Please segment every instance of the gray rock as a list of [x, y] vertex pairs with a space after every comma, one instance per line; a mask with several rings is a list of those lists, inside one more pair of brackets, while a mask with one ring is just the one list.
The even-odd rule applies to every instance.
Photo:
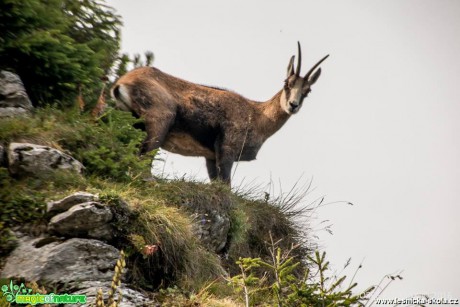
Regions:
[[108, 222], [112, 220], [113, 215], [109, 207], [96, 202], [88, 202], [75, 205], [68, 210], [53, 217], [47, 226], [50, 233], [67, 237], [86, 237], [104, 240], [107, 241], [112, 239], [113, 230]]
[[47, 212], [52, 213], [58, 213], [63, 212], [69, 209], [75, 205], [78, 204], [93, 201], [97, 201], [99, 196], [89, 193], [80, 191], [70, 195], [60, 200], [55, 201], [51, 201], [47, 203]]
[[190, 213], [195, 223], [193, 225], [194, 234], [207, 249], [213, 252], [218, 253], [223, 252], [228, 243], [228, 235], [231, 225], [231, 221], [229, 213], [233, 204], [231, 199], [226, 193], [218, 192], [210, 196], [204, 196], [208, 198], [203, 201], [199, 198], [186, 198], [181, 204], [184, 209]]
[[56, 241], [52, 241], [48, 244], [36, 246], [37, 242], [43, 242], [44, 237], [36, 238], [24, 237], [19, 239], [19, 246], [6, 258], [4, 267], [0, 274], [0, 278], [23, 278], [27, 280], [31, 280], [63, 284], [74, 285], [84, 281], [111, 281], [113, 274], [113, 269], [119, 256], [119, 251], [114, 247], [97, 240], [87, 239], [73, 238], [63, 242]]
[[56, 149], [46, 146], [27, 143], [12, 143], [9, 145], [8, 154], [9, 168], [11, 173], [19, 175], [26, 174], [38, 176], [42, 176], [45, 175], [51, 171], [57, 169], [64, 169], [73, 171], [79, 173], [81, 173], [84, 166], [78, 161], [72, 157]]
[[21, 108], [28, 112], [33, 109], [33, 107], [22, 82], [19, 76], [11, 72], [6, 71], [2, 70], [0, 73], [0, 108], [5, 108], [9, 107], [16, 108]]
[[[65, 305], [71, 307], [75, 307], [82, 306], [80, 307], [91, 306], [95, 302], [97, 291], [101, 288], [104, 295], [105, 302], [108, 297], [108, 292], [110, 288], [110, 282], [90, 281], [86, 281], [88, 282], [83, 282], [78, 285], [79, 290], [78, 290], [71, 294], [81, 294], [87, 296], [87, 304], [79, 305]], [[122, 300], [118, 306], [121, 307], [130, 307], [153, 306], [154, 302], [141, 292], [129, 288], [126, 284], [122, 283], [117, 289], [120, 289], [122, 294]], [[118, 293], [114, 298], [117, 298]]]
[[30, 111], [24, 108], [18, 107], [0, 107], [0, 118], [10, 117], [14, 117], [25, 116], [25, 117], [30, 116]]
[[227, 212], [218, 212], [217, 210], [213, 210], [205, 213], [195, 213], [192, 215], [195, 221], [194, 228], [194, 233], [204, 246], [206, 246], [208, 249], [217, 253], [221, 251], [226, 246], [228, 237], [228, 233], [230, 229], [230, 218]]

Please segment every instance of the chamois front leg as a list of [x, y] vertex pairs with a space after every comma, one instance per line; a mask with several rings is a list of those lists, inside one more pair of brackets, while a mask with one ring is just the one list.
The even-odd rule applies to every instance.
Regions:
[[149, 116], [145, 118], [145, 125], [147, 136], [143, 142], [139, 154], [141, 155], [145, 154], [162, 146], [165, 139], [173, 123], [174, 119], [174, 114], [162, 114], [164, 115], [160, 120], [157, 116], [153, 117]]
[[230, 185], [231, 181], [231, 171], [233, 164], [234, 161], [225, 159], [226, 160], [221, 160], [216, 163], [216, 167], [218, 172], [218, 174], [217, 178], [223, 182], [229, 185]]
[[218, 167], [216, 160], [210, 159], [206, 159], [206, 165], [208, 172], [209, 177], [211, 181], [221, 180], [223, 182], [230, 185], [231, 177], [231, 170], [233, 162], [234, 161], [230, 161], [225, 163], [220, 162]]
[[212, 181], [216, 180], [218, 176], [218, 172], [216, 164], [216, 160], [212, 159], [206, 159], [206, 165], [208, 173], [208, 175], [211, 181]]
[[216, 162], [215, 167], [217, 171], [217, 179], [229, 185], [230, 185], [231, 181], [231, 171], [234, 161], [234, 155], [231, 146], [222, 145], [217, 147], [216, 154]]

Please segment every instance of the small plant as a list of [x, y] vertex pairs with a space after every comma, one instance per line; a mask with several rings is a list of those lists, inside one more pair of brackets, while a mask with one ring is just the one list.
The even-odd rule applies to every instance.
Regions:
[[[367, 291], [366, 295], [368, 295], [368, 301], [365, 306], [371, 306], [379, 299], [381, 295], [394, 281], [399, 280], [403, 280], [403, 277], [398, 273], [396, 274], [390, 274], [386, 275], [383, 277], [378, 285], [374, 287], [372, 287]], [[423, 296], [425, 295], [420, 295]]]
[[264, 278], [259, 278], [251, 269], [260, 267], [262, 260], [259, 258], [241, 258], [235, 263], [240, 267], [241, 274], [235, 276], [230, 279], [230, 283], [235, 287], [237, 292], [243, 292], [244, 298], [245, 306], [250, 306], [250, 298], [255, 292], [260, 290], [260, 286], [263, 284]]
[[[280, 307], [285, 306], [363, 306], [369, 293], [373, 292], [374, 286], [362, 293], [354, 295], [352, 291], [358, 284], [353, 283], [343, 289], [346, 276], [333, 279], [328, 276], [329, 264], [325, 259], [326, 253], [315, 252], [313, 256], [308, 256], [309, 262], [306, 267], [304, 278], [299, 280], [293, 273], [300, 265], [290, 254], [299, 246], [293, 246], [284, 253], [279, 246], [280, 241], [274, 242], [272, 238], [269, 247], [272, 257], [269, 261], [265, 261], [260, 258], [241, 258], [237, 263], [240, 267], [242, 273], [229, 279], [229, 283], [236, 287], [237, 291], [244, 294], [245, 307], [260, 303], [256, 301], [262, 297], [264, 302]], [[267, 269], [260, 278], [260, 266]]]
[[[126, 266], [125, 257], [125, 253], [121, 250], [119, 259], [117, 261], [115, 268], [110, 290], [108, 292], [108, 296], [107, 305], [105, 305], [103, 296], [103, 292], [101, 288], [97, 291], [96, 300], [94, 306], [101, 307], [118, 307], [122, 299], [122, 293], [120, 287], [121, 283], [121, 279], [123, 272], [123, 270]], [[117, 299], [115, 299], [115, 294], [118, 293]]]

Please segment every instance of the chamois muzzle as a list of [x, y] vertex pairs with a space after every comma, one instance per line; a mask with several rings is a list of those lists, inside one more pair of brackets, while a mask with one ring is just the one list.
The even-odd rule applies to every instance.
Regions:
[[291, 114], [297, 113], [300, 108], [300, 104], [292, 103], [294, 102], [289, 102], [289, 110]]

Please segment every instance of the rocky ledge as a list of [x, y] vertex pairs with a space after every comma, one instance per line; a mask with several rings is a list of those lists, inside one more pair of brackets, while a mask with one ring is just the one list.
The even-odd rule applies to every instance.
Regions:
[[[98, 195], [85, 192], [78, 192], [56, 201], [47, 202], [47, 215], [49, 220], [44, 231], [37, 237], [22, 233], [18, 228], [15, 233], [17, 240], [16, 247], [6, 259], [5, 264], [0, 274], [0, 278], [11, 278], [42, 282], [46, 284], [57, 285], [64, 285], [74, 293], [87, 295], [89, 304], [94, 302], [97, 291], [100, 287], [106, 293], [110, 287], [115, 264], [121, 252], [115, 247], [120, 235], [119, 230], [113, 225], [119, 225], [120, 208], [116, 209], [100, 201]], [[210, 250], [214, 252], [221, 251], [226, 244], [230, 224], [230, 220], [226, 213], [215, 210], [211, 212], [202, 211], [198, 208], [189, 208], [190, 215], [195, 222], [194, 227], [197, 238]], [[141, 291], [131, 288], [124, 281], [119, 285], [124, 297], [120, 307], [155, 305], [154, 301]], [[126, 203], [121, 202], [121, 210], [126, 212], [131, 211]], [[123, 214], [123, 218], [127, 218], [130, 214]]]

